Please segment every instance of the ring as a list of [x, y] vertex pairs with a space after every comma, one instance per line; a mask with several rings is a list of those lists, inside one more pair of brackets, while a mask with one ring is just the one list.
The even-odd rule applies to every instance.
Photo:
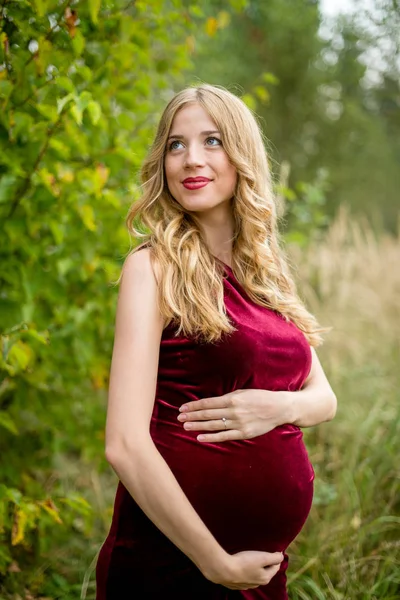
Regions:
[[226, 430], [227, 427], [226, 424], [226, 418], [224, 417], [223, 416], [222, 420], [224, 424]]

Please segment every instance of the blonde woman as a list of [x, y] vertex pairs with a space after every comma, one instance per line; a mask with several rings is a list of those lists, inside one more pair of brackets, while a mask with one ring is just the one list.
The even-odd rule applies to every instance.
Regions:
[[[311, 508], [314, 474], [299, 429], [333, 419], [337, 402], [315, 352], [324, 331], [300, 301], [278, 240], [277, 219], [267, 158], [261, 133], [253, 114], [239, 98], [220, 86], [200, 85], [176, 93], [163, 112], [152, 148], [142, 167], [143, 196], [130, 209], [127, 222], [131, 234], [144, 240], [127, 258], [122, 269], [110, 379], [106, 432], [106, 457], [119, 479], [110, 532], [101, 550], [97, 565], [97, 600], [159, 599], [190, 600], [256, 599], [283, 600], [288, 598], [286, 588], [287, 548], [303, 527]], [[144, 234], [139, 222], [151, 232]]]

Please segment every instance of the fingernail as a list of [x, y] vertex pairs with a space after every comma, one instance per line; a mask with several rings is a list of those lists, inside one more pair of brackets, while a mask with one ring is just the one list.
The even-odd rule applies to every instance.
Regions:
[[179, 409], [180, 412], [186, 411], [187, 410], [187, 406], [186, 405], [182, 405]]
[[185, 421], [187, 419], [187, 415], [183, 414], [182, 414], [178, 416], [178, 420], [181, 421]]

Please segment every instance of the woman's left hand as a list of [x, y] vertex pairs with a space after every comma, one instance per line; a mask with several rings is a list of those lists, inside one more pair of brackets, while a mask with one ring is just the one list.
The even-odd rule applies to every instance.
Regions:
[[[272, 391], [256, 389], [244, 389], [234, 391], [218, 397], [207, 398], [187, 403], [181, 406], [178, 420], [184, 423], [185, 430], [202, 432], [196, 439], [203, 442], [219, 442], [231, 440], [239, 440], [250, 439], [265, 434], [278, 426], [289, 422], [290, 406], [290, 393], [283, 391]], [[225, 426], [222, 418], [226, 419]]]

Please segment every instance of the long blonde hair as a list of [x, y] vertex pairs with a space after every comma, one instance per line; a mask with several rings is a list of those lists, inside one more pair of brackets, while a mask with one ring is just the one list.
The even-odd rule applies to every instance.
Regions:
[[[198, 103], [213, 119], [221, 133], [223, 147], [230, 161], [237, 170], [237, 184], [231, 203], [234, 218], [233, 257], [232, 271], [253, 302], [278, 312], [288, 321], [292, 321], [304, 334], [311, 346], [319, 346], [323, 341], [320, 334], [329, 329], [320, 327], [314, 316], [307, 311], [299, 297], [284, 254], [280, 247], [275, 200], [272, 188], [272, 181], [262, 134], [255, 118], [243, 101], [221, 86], [202, 84], [183, 89], [169, 101], [160, 119], [154, 141], [141, 169], [142, 195], [130, 208], [126, 222], [129, 231], [134, 238], [145, 240], [131, 252], [146, 246], [151, 247], [151, 262], [157, 265], [159, 298], [158, 303], [167, 327], [173, 321], [177, 326], [176, 336], [182, 334], [209, 343], [219, 340], [223, 331], [228, 334], [236, 330], [225, 311], [223, 282], [224, 266], [209, 252], [201, 226], [195, 214], [186, 212], [169, 192], [164, 174], [164, 161], [169, 132], [176, 113], [188, 103]], [[144, 225], [150, 233], [145, 233], [138, 225]]]

